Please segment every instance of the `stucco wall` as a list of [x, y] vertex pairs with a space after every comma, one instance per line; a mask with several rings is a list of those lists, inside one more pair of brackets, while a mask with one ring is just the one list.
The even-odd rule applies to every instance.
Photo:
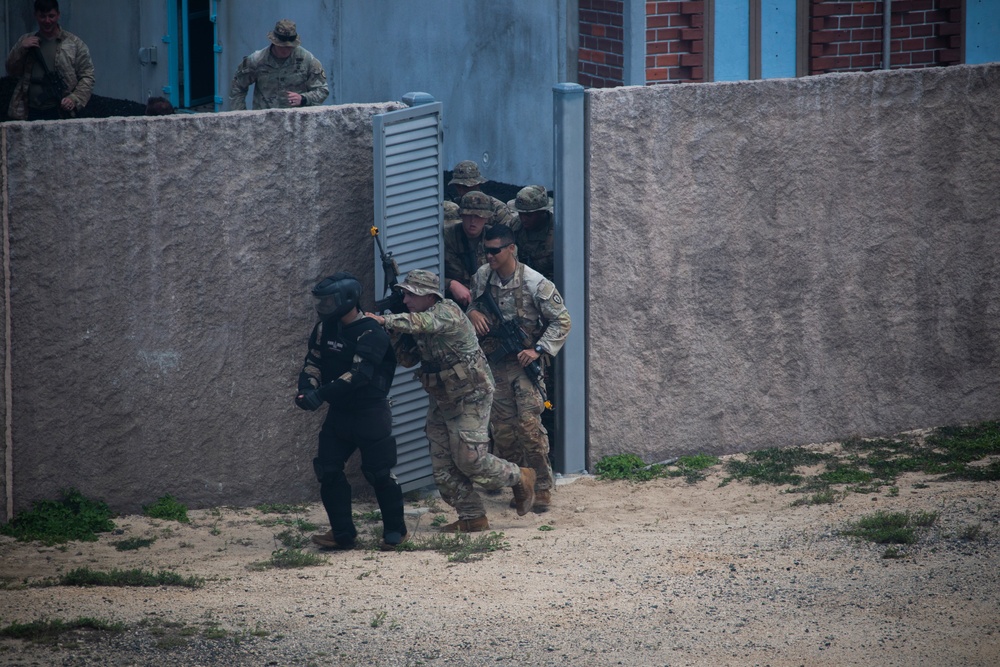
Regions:
[[679, 453], [724, 452], [1000, 417], [1000, 187], [1000, 65], [820, 76], [803, 79], [588, 91], [590, 224], [589, 291], [590, 324], [589, 361], [590, 459], [631, 450], [655, 461]]
[[355, 272], [373, 294], [371, 115], [401, 106], [382, 104], [207, 115], [5, 124], [0, 128], [7, 151], [0, 158], [8, 176], [2, 204], [10, 222], [12, 351], [13, 506], [17, 511], [70, 485], [109, 502], [117, 510], [132, 511], [168, 492], [190, 505], [314, 499], [317, 489], [310, 463], [322, 414], [295, 410], [291, 398], [314, 318], [309, 290], [316, 280], [340, 268]]

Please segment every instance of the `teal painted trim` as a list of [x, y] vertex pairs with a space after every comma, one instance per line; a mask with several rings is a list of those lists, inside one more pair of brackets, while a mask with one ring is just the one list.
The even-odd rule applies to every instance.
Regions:
[[178, 7], [177, 0], [167, 0], [167, 20], [168, 34], [164, 36], [163, 41], [168, 44], [168, 85], [163, 88], [164, 94], [169, 96], [170, 103], [176, 108], [180, 106], [178, 93], [179, 87], [179, 81], [178, 72], [179, 64], [178, 41]]
[[715, 51], [713, 55], [715, 81], [735, 81], [748, 79], [750, 74], [750, 9], [749, 0], [715, 0], [715, 24], [713, 34]]
[[189, 0], [182, 0], [182, 14], [183, 20], [181, 28], [182, 34], [182, 44], [184, 45], [185, 53], [183, 72], [184, 86], [184, 97], [183, 106], [188, 108], [192, 106], [190, 94], [191, 87], [190, 80], [190, 53], [189, 16]]
[[763, 0], [761, 4], [761, 78], [794, 78], [796, 74], [796, 0]]
[[966, 38], [965, 53], [965, 64], [979, 64], [1000, 61], [1000, 3], [996, 0], [966, 0], [965, 21], [965, 34]]

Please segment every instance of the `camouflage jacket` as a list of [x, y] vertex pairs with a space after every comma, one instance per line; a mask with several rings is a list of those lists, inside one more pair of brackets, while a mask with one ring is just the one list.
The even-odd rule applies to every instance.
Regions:
[[[488, 195], [492, 204], [493, 212], [487, 226], [491, 226], [494, 224], [503, 224], [513, 229], [518, 222], [517, 215], [502, 201], [494, 197]], [[460, 206], [461, 204], [461, 197], [455, 197], [452, 201]]]
[[486, 257], [484, 247], [484, 232], [476, 239], [468, 239], [460, 222], [444, 229], [445, 281], [446, 286], [449, 280], [456, 280], [467, 287], [471, 286], [472, 277], [481, 265], [486, 264]]
[[529, 231], [521, 224], [515, 232], [515, 241], [518, 251], [518, 259], [537, 271], [550, 281], [554, 279], [554, 227], [551, 214], [547, 223]]
[[494, 391], [494, 381], [482, 351], [479, 346], [474, 328], [462, 309], [450, 299], [444, 299], [425, 311], [416, 313], [390, 314], [385, 316], [385, 328], [393, 335], [412, 334], [418, 347], [421, 365], [414, 376], [438, 403], [454, 403], [466, 400], [482, 400]]
[[253, 109], [288, 108], [285, 92], [296, 92], [303, 96], [303, 106], [319, 105], [328, 97], [329, 89], [323, 65], [307, 50], [299, 46], [283, 61], [274, 58], [268, 46], [245, 57], [238, 68], [231, 85], [230, 96], [230, 109], [235, 110], [246, 110], [246, 95], [250, 85], [254, 84]]
[[[59, 35], [55, 38], [58, 43], [56, 54], [54, 71], [61, 76], [67, 91], [64, 96], [73, 99], [77, 110], [84, 107], [90, 99], [95, 82], [94, 68], [88, 47], [80, 38], [67, 31], [60, 29]], [[18, 80], [11, 98], [7, 113], [9, 118], [25, 120], [28, 116], [28, 91], [35, 59], [39, 51], [35, 49], [25, 49], [22, 44], [25, 38], [39, 34], [35, 32], [22, 35], [8, 55], [6, 65], [8, 74]]]
[[[561, 296], [553, 283], [525, 264], [518, 262], [514, 274], [507, 283], [503, 284], [498, 275], [487, 266], [481, 267], [474, 277], [471, 289], [473, 300], [468, 311], [477, 310], [486, 316], [492, 327], [496, 324], [496, 319], [485, 304], [477, 299], [489, 288], [505, 319], [517, 321], [529, 338], [525, 343], [526, 349], [538, 345], [549, 355], [556, 355], [563, 346], [571, 327], [571, 319]], [[484, 346], [489, 347], [490, 337], [484, 339]]]

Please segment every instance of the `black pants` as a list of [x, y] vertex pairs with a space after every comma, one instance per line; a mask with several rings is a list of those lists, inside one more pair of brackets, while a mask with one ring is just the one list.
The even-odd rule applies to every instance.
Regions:
[[402, 492], [390, 471], [397, 459], [395, 441], [391, 434], [391, 412], [387, 401], [383, 400], [361, 406], [350, 406], [347, 410], [330, 406], [319, 436], [318, 454], [314, 461], [314, 466], [320, 485], [321, 498], [328, 515], [333, 535], [337, 542], [346, 545], [353, 542], [357, 534], [352, 515], [351, 502], [352, 489], [344, 473], [345, 463], [356, 450], [360, 450], [362, 474], [373, 487], [382, 515], [384, 533], [396, 532], [405, 536], [406, 530], [403, 514]]

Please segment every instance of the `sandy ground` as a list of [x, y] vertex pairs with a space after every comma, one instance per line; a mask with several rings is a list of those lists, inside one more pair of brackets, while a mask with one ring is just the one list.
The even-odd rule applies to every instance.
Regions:
[[[692, 486], [676, 478], [639, 484], [578, 478], [560, 486], [549, 514], [516, 517], [505, 496], [486, 498], [491, 523], [510, 546], [475, 562], [451, 563], [437, 551], [386, 553], [368, 550], [328, 553], [328, 564], [300, 569], [253, 571], [247, 567], [270, 556], [282, 527], [265, 527], [258, 520], [277, 517], [249, 509], [198, 510], [189, 525], [128, 515], [115, 521], [125, 535], [105, 535], [96, 543], [73, 543], [62, 549], [0, 539], [0, 575], [14, 586], [0, 591], [0, 624], [88, 616], [127, 623], [128, 631], [111, 636], [69, 635], [56, 648], [0, 638], [0, 665], [568, 665], [1000, 665], [1000, 506], [997, 483], [938, 482], [915, 475], [898, 480], [899, 494], [849, 494], [836, 504], [794, 507], [781, 488], [733, 483], [720, 487], [721, 472]], [[884, 559], [885, 548], [838, 535], [847, 521], [878, 510], [939, 512], [939, 520], [903, 558]], [[20, 582], [48, 577], [82, 566], [94, 569], [128, 568], [167, 569], [208, 579], [204, 588], [129, 588], [15, 587]], [[408, 525], [418, 538], [434, 531], [425, 502], [408, 504]], [[119, 552], [110, 543], [130, 536], [157, 536], [150, 548]], [[321, 524], [324, 515], [318, 503], [299, 516]], [[977, 539], [961, 538], [974, 525], [982, 525]]]

